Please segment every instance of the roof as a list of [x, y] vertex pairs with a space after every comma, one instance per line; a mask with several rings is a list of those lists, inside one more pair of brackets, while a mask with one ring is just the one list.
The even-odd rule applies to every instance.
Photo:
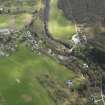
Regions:
[[4, 29], [0, 29], [0, 33], [3, 34], [8, 35], [6, 34], [10, 34], [10, 30], [5, 28]]
[[80, 43], [80, 39], [78, 35], [79, 34], [76, 34], [72, 36], [72, 39], [75, 44], [79, 44]]

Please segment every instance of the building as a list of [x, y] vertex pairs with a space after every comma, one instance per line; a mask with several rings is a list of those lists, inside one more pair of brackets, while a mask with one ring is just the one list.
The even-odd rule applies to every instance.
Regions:
[[3, 28], [5, 29], [0, 29], [0, 34], [7, 35], [9, 35], [11, 33], [9, 29]]
[[3, 13], [3, 9], [4, 10], [1, 6], [0, 10], [0, 14]]
[[88, 64], [84, 63], [83, 65], [83, 69], [88, 70], [89, 68]]
[[66, 85], [69, 87], [67, 88], [71, 88], [71, 87], [73, 84], [71, 80], [67, 80], [66, 83]]
[[76, 34], [72, 36], [72, 41], [76, 44], [80, 44], [81, 43], [80, 38], [78, 34]]

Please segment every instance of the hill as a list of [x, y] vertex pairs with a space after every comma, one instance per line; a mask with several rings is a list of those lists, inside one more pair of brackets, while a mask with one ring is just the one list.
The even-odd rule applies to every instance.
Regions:
[[[48, 88], [49, 86], [46, 87], [46, 88], [39, 82], [40, 78], [44, 80], [44, 75], [48, 75], [50, 79], [49, 81], [55, 82], [56, 85], [60, 86], [59, 89], [64, 90], [65, 90], [63, 94], [67, 95], [66, 91], [68, 91], [67, 87], [66, 86], [65, 81], [70, 79], [71, 80], [73, 81], [74, 88], [78, 87], [80, 83], [83, 79], [81, 76], [81, 75], [73, 73], [72, 71], [68, 70], [64, 67], [59, 64], [54, 60], [50, 58], [43, 55], [39, 55], [36, 53], [34, 54], [23, 45], [21, 45], [21, 46], [17, 51], [17, 52], [10, 56], [5, 58], [0, 57], [0, 103], [3, 105], [55, 105], [55, 102], [53, 98], [51, 97], [56, 97], [56, 95], [50, 95], [54, 90], [49, 94]], [[75, 98], [71, 101], [75, 101], [76, 98]], [[76, 97], [76, 93], [74, 96], [75, 97]], [[73, 95], [70, 99], [73, 98]], [[57, 86], [53, 86], [53, 88], [55, 87]], [[63, 97], [61, 94], [61, 98]], [[59, 105], [63, 105], [62, 103]], [[57, 92], [57, 87], [56, 90]], [[74, 91], [73, 94], [75, 93]], [[45, 80], [46, 81], [46, 78]], [[59, 95], [58, 96], [59, 98]]]

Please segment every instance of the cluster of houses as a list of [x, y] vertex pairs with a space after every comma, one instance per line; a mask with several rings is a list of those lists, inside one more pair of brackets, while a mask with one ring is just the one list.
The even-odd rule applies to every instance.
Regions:
[[24, 9], [20, 8], [16, 7], [17, 8], [10, 8], [4, 7], [6, 8], [2, 7], [0, 9], [0, 14], [13, 14], [26, 13], [34, 13], [34, 9], [30, 10], [32, 9], [22, 8]]
[[75, 45], [86, 44], [87, 42], [87, 40], [86, 35], [81, 35], [78, 33], [77, 33], [72, 36], [72, 40]]
[[7, 28], [1, 28], [0, 31], [0, 56], [9, 56], [9, 52], [15, 52], [16, 48], [15, 50], [16, 47], [15, 38], [15, 36], [10, 35], [12, 34], [12, 30], [11, 30]]
[[33, 51], [35, 50], [39, 51], [38, 54], [40, 54], [40, 49], [46, 50], [44, 52], [48, 51], [47, 52], [47, 54], [53, 56], [55, 56], [54, 51], [53, 53], [52, 49], [48, 48], [49, 49], [45, 48], [47, 49], [42, 48], [41, 44], [42, 45], [43, 45], [43, 41], [41, 40], [34, 39], [36, 38], [34, 37], [33, 36], [30, 31], [27, 31], [25, 35], [25, 37], [27, 41], [27, 43], [31, 44], [32, 49], [31, 47], [32, 52]]
[[[35, 39], [31, 33], [32, 32], [28, 31], [25, 33], [25, 37], [28, 43], [30, 43], [32, 46], [32, 51], [36, 49], [37, 51], [39, 48], [39, 44]], [[42, 42], [40, 41], [39, 41], [40, 43]]]
[[[94, 102], [95, 105], [99, 105], [100, 104], [101, 105], [102, 104], [102, 105], [105, 105], [105, 95], [103, 94], [103, 91], [101, 90], [100, 94], [101, 93], [100, 96], [94, 95], [92, 96], [92, 100]], [[102, 103], [100, 104], [100, 103]]]

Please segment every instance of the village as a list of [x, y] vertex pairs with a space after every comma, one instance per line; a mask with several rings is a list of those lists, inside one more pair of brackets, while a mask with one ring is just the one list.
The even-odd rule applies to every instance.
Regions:
[[[21, 57], [18, 60], [18, 57], [13, 57], [12, 63], [16, 65], [18, 69], [22, 68], [23, 69], [28, 67], [24, 67], [25, 63], [24, 59], [27, 59], [26, 65], [31, 64], [28, 68], [30, 70], [26, 70], [30, 74], [31, 74], [34, 79], [31, 80], [33, 81], [37, 81], [41, 87], [45, 88], [52, 100], [58, 105], [69, 105], [69, 104], [70, 103], [75, 103], [70, 105], [84, 105], [84, 104], [89, 105], [90, 104], [86, 104], [88, 101], [93, 103], [93, 105], [97, 105], [99, 104], [97, 103], [101, 102], [103, 103], [98, 105], [101, 105], [105, 105], [105, 97], [102, 86], [100, 90], [100, 74], [97, 70], [97, 68], [101, 70], [99, 66], [96, 66], [96, 64], [86, 57], [89, 56], [87, 52], [90, 51], [91, 46], [88, 45], [88, 38], [87, 40], [88, 33], [86, 33], [85, 28], [85, 24], [77, 24], [74, 22], [75, 29], [75, 33], [71, 34], [69, 39], [65, 40], [56, 39], [49, 30], [49, 23], [48, 25], [49, 17], [50, 5], [48, 0], [40, 1], [42, 2], [35, 0], [19, 0], [13, 1], [13, 5], [10, 0], [7, 1], [9, 2], [4, 2], [0, 7], [0, 59], [8, 59], [15, 55], [16, 54], [21, 53], [17, 56]], [[59, 81], [59, 80], [56, 79], [63, 74], [60, 73], [57, 78], [56, 78], [50, 77], [50, 73], [47, 73], [50, 71], [46, 71], [48, 69], [52, 69], [50, 68], [49, 63], [53, 64], [52, 65], [57, 65], [54, 63], [56, 63], [62, 67], [59, 70], [62, 68], [64, 69], [66, 68], [68, 72], [72, 72], [72, 76], [68, 73]], [[48, 68], [43, 66], [39, 65], [38, 70], [35, 75], [31, 72], [37, 68], [37, 64], [41, 63], [48, 66]], [[15, 81], [18, 86], [23, 83], [22, 82], [20, 76], [16, 76]], [[35, 61], [36, 62], [36, 66], [34, 66], [34, 59], [31, 63], [28, 63], [35, 57], [32, 56], [36, 56], [37, 61]], [[45, 73], [39, 73], [37, 76], [37, 72], [41, 72], [40, 71], [40, 67], [42, 67], [41, 69], [43, 71], [42, 69], [46, 69]], [[79, 99], [83, 104], [78, 104], [74, 101]], [[91, 91], [94, 87], [95, 85], [95, 88], [91, 95], [91, 98], [89, 98]], [[30, 98], [29, 96], [29, 102], [32, 101], [32, 97]], [[55, 70], [58, 68], [55, 66], [53, 67]], [[17, 59], [18, 63], [14, 60], [15, 59]], [[45, 64], [44, 64], [43, 60], [45, 60]], [[27, 54], [25, 57], [25, 51], [26, 53]], [[33, 5], [33, 3], [38, 5]], [[19, 48], [21, 50], [19, 53]], [[28, 59], [28, 55], [30, 60], [28, 60]], [[70, 75], [68, 76], [66, 78], [66, 75]], [[29, 55], [27, 53], [30, 52]], [[52, 104], [50, 105], [54, 105], [56, 104]], [[38, 60], [41, 59], [42, 61]], [[99, 76], [97, 76], [98, 74], [99, 73]], [[23, 63], [20, 62], [23, 61]], [[27, 97], [27, 95], [24, 96]], [[5, 16], [5, 21], [4, 19]], [[53, 74], [56, 75], [58, 74]], [[87, 89], [89, 88], [90, 90]], [[40, 104], [43, 105], [45, 104]]]

